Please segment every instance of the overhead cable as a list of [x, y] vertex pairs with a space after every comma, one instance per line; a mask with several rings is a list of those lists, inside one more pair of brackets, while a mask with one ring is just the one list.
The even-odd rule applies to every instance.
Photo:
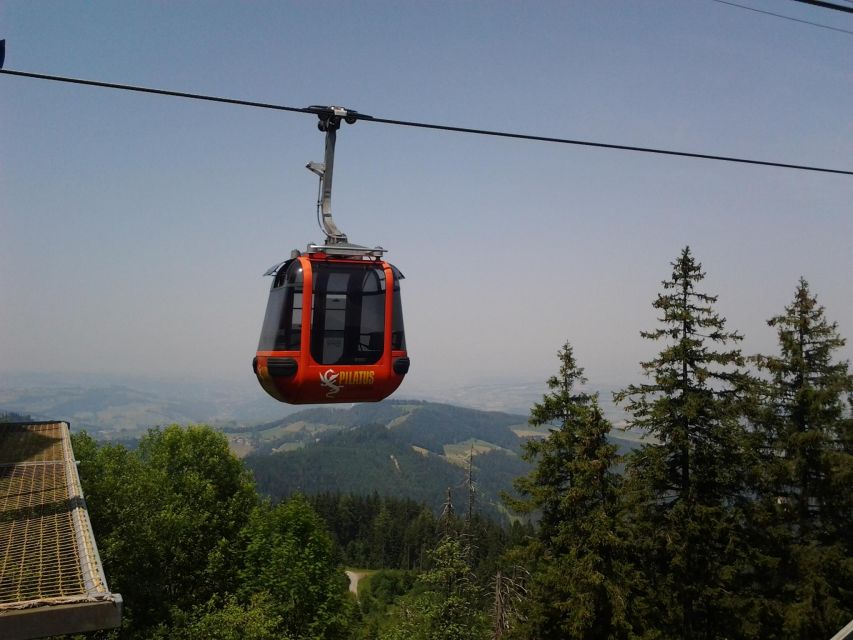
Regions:
[[[682, 151], [563, 138], [506, 132], [376, 117], [354, 112], [349, 112], [352, 118], [369, 122], [469, 134], [609, 149], [737, 163], [845, 175], [853, 175], [853, 170], [846, 170], [813, 166]], [[0, 74], [129, 91], [266, 109], [319, 115], [327, 111], [327, 108], [315, 107], [300, 108], [268, 103], [151, 88], [132, 85], [112, 83], [12, 70], [0, 69]]]
[[678, 151], [644, 147], [596, 142], [561, 138], [513, 133], [415, 122], [371, 117], [370, 121], [374, 122], [430, 129], [519, 139], [535, 141], [556, 143], [657, 154], [748, 164], [848, 175], [853, 175], [853, 171], [757, 160], [725, 156]]
[[711, 0], [713, 1], [722, 4], [755, 12], [808, 25], [853, 35], [853, 30], [849, 30], [813, 22], [762, 10], [744, 5], [739, 4], [725, 0]]
[[316, 111], [306, 108], [298, 108], [266, 103], [210, 96], [206, 95], [150, 88], [132, 85], [112, 83], [51, 75], [0, 69], [0, 73], [9, 75], [25, 77], [98, 87], [169, 96], [230, 104], [291, 112], [312, 113]]
[[840, 11], [842, 12], [853, 13], [853, 8], [839, 5], [833, 3], [820, 0], [792, 0], [792, 1], [810, 5], [817, 7]]

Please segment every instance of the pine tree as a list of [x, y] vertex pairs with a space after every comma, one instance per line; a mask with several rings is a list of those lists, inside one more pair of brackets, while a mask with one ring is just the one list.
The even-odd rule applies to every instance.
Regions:
[[759, 367], [768, 377], [762, 411], [757, 422], [767, 447], [764, 468], [763, 504], [769, 510], [776, 554], [779, 558], [774, 594], [781, 602], [782, 634], [786, 637], [830, 637], [853, 616], [853, 462], [853, 422], [849, 410], [853, 388], [853, 380], [846, 361], [833, 361], [834, 353], [846, 343], [838, 332], [837, 324], [829, 322], [805, 280], [801, 278], [793, 301], [782, 314], [767, 321], [778, 333], [779, 355], [757, 357]]
[[611, 426], [604, 418], [595, 397], [577, 390], [576, 386], [585, 382], [583, 371], [576, 363], [571, 346], [567, 342], [559, 352], [560, 372], [548, 380], [549, 393], [532, 410], [531, 425], [556, 425], [546, 439], [525, 444], [525, 458], [536, 465], [530, 474], [517, 480], [516, 487], [522, 498], [506, 500], [518, 513], [537, 513], [541, 515], [537, 537], [518, 552], [531, 570], [524, 616], [526, 620], [519, 630], [521, 636], [548, 639], [627, 637], [630, 630], [620, 575], [625, 550], [617, 531], [619, 477], [613, 470], [618, 461], [616, 449], [606, 438]]
[[712, 308], [717, 298], [698, 289], [704, 274], [687, 246], [673, 265], [672, 279], [663, 282], [664, 290], [652, 305], [662, 313], [659, 329], [640, 333], [644, 338], [665, 343], [655, 359], [640, 364], [651, 383], [631, 386], [615, 395], [618, 402], [629, 398], [630, 426], [644, 431], [657, 442], [645, 446], [629, 458], [627, 488], [633, 545], [642, 569], [642, 578], [635, 586], [632, 610], [642, 621], [647, 634], [688, 639], [749, 635], [732, 625], [744, 623], [738, 577], [746, 568], [742, 507], [745, 500], [744, 471], [750, 449], [741, 421], [741, 393], [747, 379], [741, 371], [742, 355], [730, 345], [742, 339], [740, 335], [725, 329], [725, 320]]

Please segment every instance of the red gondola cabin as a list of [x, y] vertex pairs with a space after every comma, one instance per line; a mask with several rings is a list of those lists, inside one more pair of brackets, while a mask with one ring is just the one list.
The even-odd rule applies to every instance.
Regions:
[[369, 402], [382, 400], [398, 388], [409, 368], [405, 342], [399, 282], [404, 277], [393, 265], [374, 257], [332, 257], [323, 252], [315, 252], [288, 260], [269, 272], [274, 277], [253, 369], [262, 387], [274, 398], [291, 404]]

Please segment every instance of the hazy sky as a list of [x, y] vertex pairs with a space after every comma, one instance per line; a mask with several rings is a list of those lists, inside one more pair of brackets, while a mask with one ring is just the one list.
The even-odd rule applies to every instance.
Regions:
[[[339, 104], [376, 116], [853, 169], [853, 36], [701, 0], [517, 2], [6, 2], [0, 3], [0, 37], [7, 40], [6, 68], [292, 105]], [[705, 267], [707, 292], [719, 294], [718, 311], [746, 336], [745, 352], [773, 350], [776, 337], [764, 322], [791, 301], [799, 275], [805, 275], [845, 337], [853, 340], [853, 178], [848, 177], [427, 131], [360, 122], [339, 133], [333, 200], [334, 218], [354, 243], [384, 246], [405, 275], [403, 298], [412, 369], [400, 393], [412, 394], [464, 384], [543, 380], [556, 369], [555, 351], [569, 339], [592, 381], [620, 383], [636, 378], [639, 362], [659, 349], [638, 336], [656, 323], [651, 303], [683, 245], [689, 244]], [[323, 142], [313, 117], [0, 76], [0, 371], [64, 371], [245, 379], [250, 373], [270, 281], [260, 274], [295, 249], [323, 239], [315, 221], [316, 179], [303, 165], [322, 158]], [[742, 0], [753, 7], [853, 30], [853, 16], [779, 0]]]

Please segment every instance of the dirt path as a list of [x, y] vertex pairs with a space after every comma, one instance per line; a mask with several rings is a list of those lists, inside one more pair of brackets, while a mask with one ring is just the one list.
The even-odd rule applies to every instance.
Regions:
[[369, 571], [353, 571], [347, 570], [345, 572], [350, 582], [349, 587], [349, 591], [354, 594], [358, 597], [358, 584], [361, 579], [370, 573]]

